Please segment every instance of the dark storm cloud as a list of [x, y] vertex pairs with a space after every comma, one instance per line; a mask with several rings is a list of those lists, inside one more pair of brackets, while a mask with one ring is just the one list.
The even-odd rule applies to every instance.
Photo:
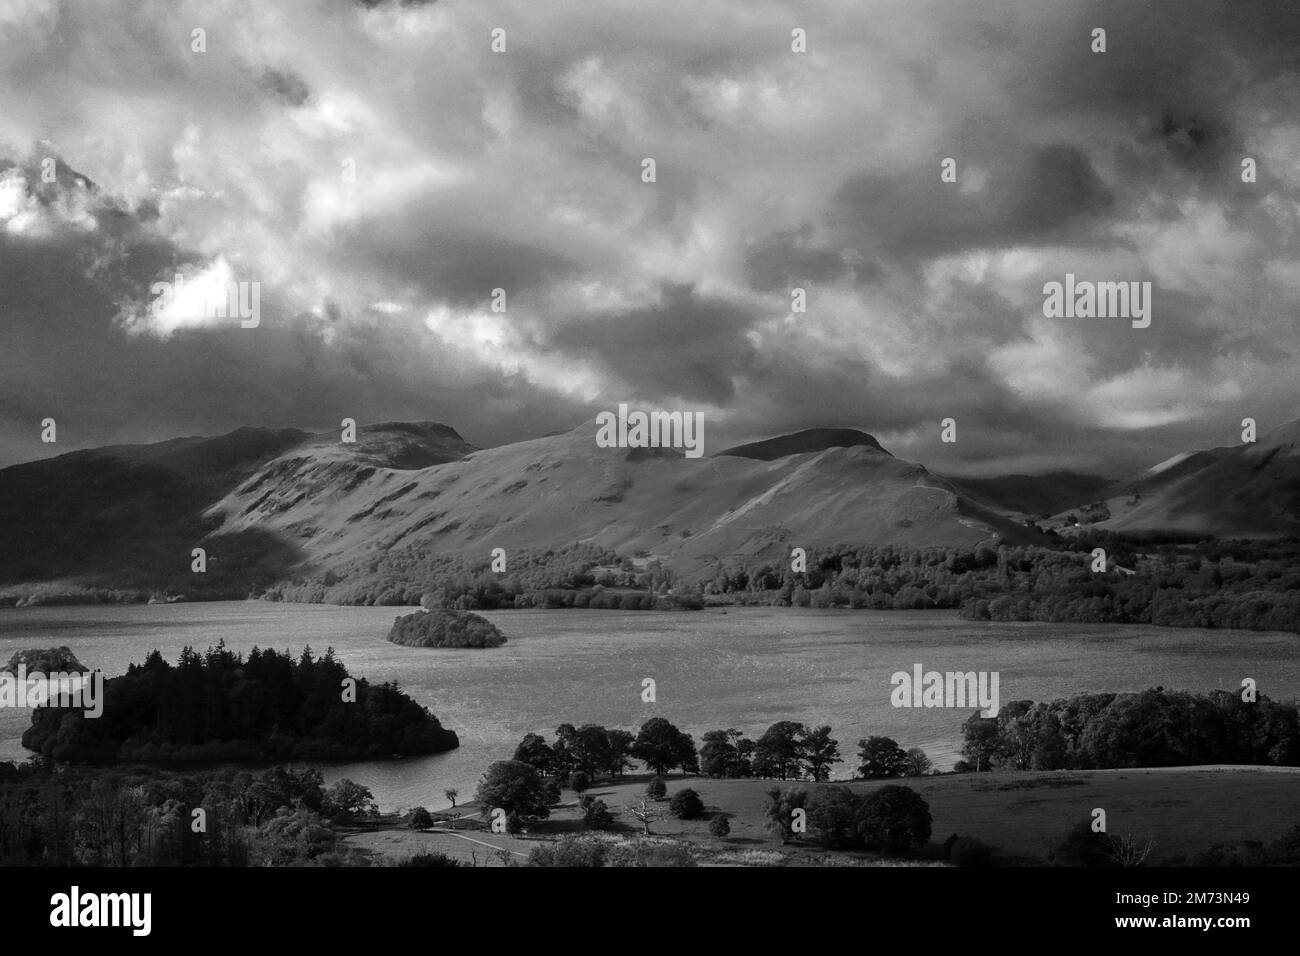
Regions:
[[[257, 330], [242, 330], [234, 320], [221, 327], [183, 330], [165, 339], [147, 335], [124, 336], [108, 320], [117, 304], [97, 283], [68, 270], [65, 257], [51, 255], [52, 248], [0, 239], [0, 312], [6, 320], [0, 407], [0, 461], [13, 462], [87, 446], [162, 439], [182, 434], [216, 434], [244, 424], [333, 429], [344, 416], [371, 422], [389, 417], [444, 420], [471, 440], [486, 443], [530, 437], [560, 421], [579, 421], [586, 412], [579, 404], [535, 393], [527, 381], [510, 378], [451, 386], [438, 383], [438, 372], [411, 352], [410, 343], [422, 335], [418, 323], [388, 321], [354, 328], [333, 344], [270, 309]], [[40, 444], [40, 420], [48, 416], [58, 421], [59, 444]]]
[[310, 96], [310, 89], [304, 80], [299, 76], [289, 71], [269, 69], [263, 72], [260, 81], [262, 88], [289, 105], [296, 107], [305, 104]]
[[[275, 8], [237, 3], [209, 28], [207, 54], [188, 49], [197, 10], [180, 4], [54, 6], [33, 0], [0, 29], [0, 303], [5, 319], [0, 415], [1, 462], [32, 455], [33, 417], [59, 409], [61, 437], [86, 444], [230, 429], [249, 422], [335, 428], [338, 419], [441, 418], [481, 444], [555, 431], [621, 399], [708, 404], [714, 440], [757, 438], [812, 424], [851, 424], [880, 434], [893, 451], [955, 469], [1082, 467], [1220, 442], [1222, 421], [1296, 417], [1300, 334], [1291, 318], [1300, 306], [1300, 6], [1289, 2], [996, 0], [835, 3], [799, 9], [737, 2], [425, 4], [288, 0]], [[261, 280], [264, 316], [260, 329], [156, 319], [145, 309], [150, 282], [180, 272]], [[1068, 272], [1099, 279], [1150, 279], [1157, 292], [1152, 328], [1043, 319], [1041, 285]], [[963, 441], [938, 444], [938, 420], [955, 416]], [[40, 183], [38, 160], [59, 155], [58, 183]], [[808, 29], [809, 53], [790, 52], [793, 21]], [[789, 288], [807, 288], [809, 312], [791, 314]], [[1258, 184], [1240, 182], [1240, 160], [1259, 160]], [[485, 310], [496, 287], [510, 294], [507, 314]], [[488, 34], [506, 27], [510, 52], [491, 53]], [[957, 159], [958, 183], [939, 181], [942, 158]], [[1107, 29], [1107, 53], [1089, 50], [1094, 26]], [[657, 183], [640, 182], [645, 156], [657, 161]]]
[[510, 238], [490, 229], [451, 225], [432, 214], [426, 219], [413, 220], [410, 232], [386, 229], [383, 222], [366, 223], [349, 239], [369, 257], [374, 268], [392, 276], [396, 281], [413, 282], [431, 297], [467, 305], [486, 303], [495, 288], [505, 288], [511, 296], [524, 294], [578, 271], [579, 266], [554, 249]]
[[724, 301], [702, 297], [687, 287], [666, 287], [661, 304], [599, 319], [566, 325], [553, 336], [550, 346], [578, 356], [595, 356], [640, 395], [671, 397], [725, 406], [736, 397], [732, 379], [752, 368], [756, 352], [743, 334], [755, 316]]
[[832, 221], [846, 241], [869, 247], [879, 255], [906, 259], [929, 258], [972, 247], [994, 247], [1030, 241], [1047, 241], [1069, 234], [1076, 237], [1112, 205], [1114, 197], [1095, 172], [1087, 156], [1073, 146], [1055, 144], [1037, 149], [1025, 158], [1011, 157], [995, 166], [986, 194], [965, 196], [935, 188], [937, 162], [922, 173], [893, 176], [867, 173], [846, 182], [832, 203]]
[[[745, 277], [751, 287], [766, 292], [789, 289], [802, 283], [833, 282], [849, 275], [851, 270], [844, 253], [815, 245], [810, 227], [773, 234], [753, 244], [745, 259]], [[869, 269], [874, 274], [877, 270]]]

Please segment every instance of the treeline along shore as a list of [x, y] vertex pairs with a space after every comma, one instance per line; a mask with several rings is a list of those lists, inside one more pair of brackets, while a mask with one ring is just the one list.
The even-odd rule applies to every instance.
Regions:
[[627, 557], [589, 543], [510, 554], [507, 571], [494, 571], [489, 554], [437, 554], [418, 548], [396, 549], [358, 566], [299, 579], [251, 586], [242, 580], [224, 590], [189, 593], [183, 583], [167, 593], [55, 584], [16, 585], [0, 590], [0, 606], [33, 606], [103, 602], [120, 603], [214, 597], [352, 605], [423, 606], [461, 610], [550, 609], [694, 610], [710, 605], [750, 605], [884, 610], [953, 609], [970, 620], [1100, 623], [1300, 632], [1300, 539], [1224, 541], [1181, 533], [1122, 534], [1090, 529], [1068, 539], [1057, 534], [1051, 547], [1015, 545], [931, 548], [843, 545], [809, 548], [789, 561], [731, 561], [685, 575], [650, 557]]

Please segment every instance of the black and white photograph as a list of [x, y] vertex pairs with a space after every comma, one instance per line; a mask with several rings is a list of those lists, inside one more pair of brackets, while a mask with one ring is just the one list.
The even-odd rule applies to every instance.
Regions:
[[858, 906], [899, 914], [898, 940], [959, 904], [990, 933], [1013, 908], [1045, 933], [1241, 945], [1287, 926], [1268, 906], [1300, 859], [1300, 2], [1278, 0], [0, 0], [0, 875], [28, 926], [76, 940], [218, 942], [242, 927], [194, 924], [193, 899], [276, 900], [328, 946], [333, 922], [380, 906], [476, 940], [514, 929], [576, 944], [593, 931], [562, 902], [581, 899], [650, 940], [722, 911], [761, 935], [765, 906], [798, 898], [825, 928], [859, 936]]

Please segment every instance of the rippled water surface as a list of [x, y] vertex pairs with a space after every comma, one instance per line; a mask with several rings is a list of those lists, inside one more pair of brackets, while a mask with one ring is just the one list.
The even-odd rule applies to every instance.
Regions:
[[[525, 732], [540, 731], [550, 739], [557, 724], [591, 722], [633, 729], [650, 716], [662, 715], [698, 737], [705, 730], [735, 727], [754, 737], [776, 719], [831, 725], [847, 760], [838, 770], [848, 774], [858, 738], [879, 733], [925, 749], [941, 768], [952, 765], [967, 711], [894, 709], [890, 704], [890, 674], [920, 663], [928, 670], [999, 671], [1001, 700], [1052, 698], [1087, 691], [1133, 691], [1156, 685], [1196, 691], [1239, 687], [1243, 677], [1254, 677], [1267, 696], [1288, 700], [1300, 693], [1300, 638], [1290, 634], [1090, 625], [977, 623], [960, 620], [953, 612], [889, 612], [748, 608], [691, 612], [635, 612], [572, 610], [487, 612], [510, 641], [496, 650], [443, 650], [400, 647], [384, 640], [394, 618], [405, 609], [229, 602], [142, 606], [0, 610], [0, 654], [66, 643], [86, 665], [117, 675], [157, 646], [172, 662], [187, 643], [202, 649], [221, 640], [237, 652], [267, 645], [299, 654], [306, 643], [319, 653], [331, 645], [352, 674], [375, 681], [394, 680], [459, 734], [463, 746], [453, 752], [426, 758], [326, 768], [327, 780], [346, 776], [370, 786], [383, 808], [448, 805], [442, 791], [453, 786], [468, 796], [488, 762], [508, 757]], [[0, 710], [0, 760], [26, 756], [19, 739], [30, 719], [25, 710]], [[641, 686], [647, 676], [657, 681], [657, 704], [642, 703]]]

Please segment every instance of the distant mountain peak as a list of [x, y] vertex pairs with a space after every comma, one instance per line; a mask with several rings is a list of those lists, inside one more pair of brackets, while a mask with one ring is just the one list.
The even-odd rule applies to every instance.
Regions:
[[333, 430], [316, 435], [304, 447], [333, 456], [342, 455], [378, 466], [402, 470], [414, 470], [459, 459], [479, 449], [464, 440], [454, 428], [443, 423], [431, 421], [388, 421], [369, 424], [357, 424], [354, 442], [340, 444], [340, 431]]
[[359, 431], [378, 432], [391, 432], [423, 437], [434, 436], [449, 438], [459, 441], [464, 441], [463, 437], [451, 426], [444, 423], [428, 420], [420, 421], [388, 421], [359, 426]]
[[785, 435], [732, 447], [717, 453], [718, 455], [768, 461], [799, 454], [815, 453], [838, 447], [847, 448], [863, 446], [887, 455], [889, 454], [872, 435], [853, 428], [823, 428], [806, 429]]

